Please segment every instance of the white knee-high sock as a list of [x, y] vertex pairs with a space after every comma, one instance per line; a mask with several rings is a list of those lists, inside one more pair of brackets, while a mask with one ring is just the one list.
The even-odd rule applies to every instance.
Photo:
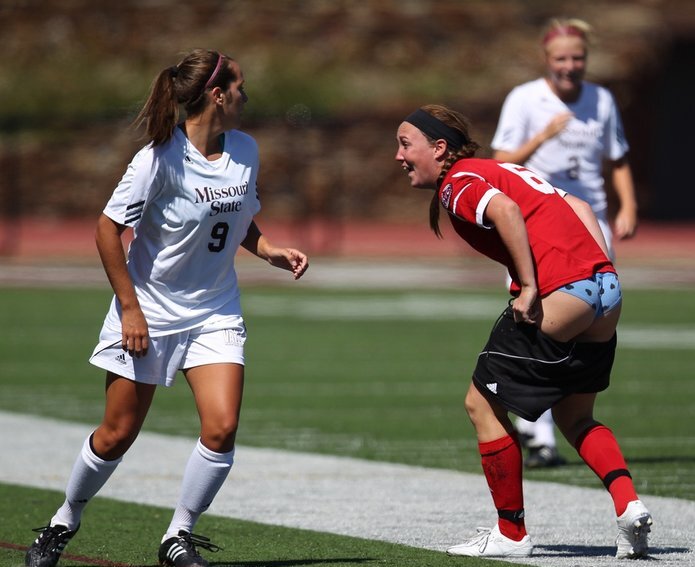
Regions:
[[181, 490], [181, 494], [171, 522], [163, 540], [176, 536], [180, 530], [191, 533], [195, 524], [203, 512], [207, 510], [226, 479], [232, 467], [234, 460], [234, 450], [227, 453], [217, 453], [206, 448], [199, 439], [190, 457], [185, 470]]
[[554, 427], [554, 423], [551, 410], [546, 410], [534, 423], [518, 417], [515, 424], [519, 433], [532, 436], [527, 445], [533, 447], [548, 446], [555, 447], [556, 443]]
[[535, 446], [543, 446], [556, 447], [556, 442], [554, 424], [551, 411], [548, 410], [542, 414], [536, 422], [535, 425], [533, 444]]
[[520, 434], [529, 435], [533, 437], [534, 433], [535, 423], [519, 417], [516, 418], [515, 425], [517, 430]]
[[91, 448], [91, 435], [84, 442], [82, 449], [75, 462], [65, 491], [66, 499], [51, 520], [50, 525], [65, 525], [71, 530], [76, 529], [80, 522], [82, 513], [89, 500], [98, 493], [122, 460], [122, 457], [111, 461], [107, 461], [97, 456]]

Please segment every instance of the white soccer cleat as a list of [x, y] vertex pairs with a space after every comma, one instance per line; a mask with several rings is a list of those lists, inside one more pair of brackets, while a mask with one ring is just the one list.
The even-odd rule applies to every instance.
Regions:
[[527, 535], [520, 541], [515, 541], [501, 534], [497, 524], [491, 529], [478, 528], [478, 535], [461, 544], [448, 548], [446, 554], [453, 556], [490, 557], [526, 557], [531, 556], [533, 549], [533, 545], [529, 536]]
[[616, 558], [623, 559], [633, 559], [646, 557], [648, 553], [648, 534], [650, 533], [653, 522], [651, 515], [644, 504], [640, 500], [636, 500], [629, 503], [625, 511], [617, 520], [619, 530], [616, 542], [617, 546]]

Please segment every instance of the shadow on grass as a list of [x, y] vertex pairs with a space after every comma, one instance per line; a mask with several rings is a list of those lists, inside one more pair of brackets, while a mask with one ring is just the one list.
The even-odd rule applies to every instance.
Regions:
[[695, 456], [686, 456], [680, 455], [678, 456], [670, 456], [648, 457], [643, 457], [631, 458], [626, 456], [626, 460], [628, 464], [653, 464], [686, 463], [695, 463]]
[[[614, 556], [616, 551], [615, 546], [568, 545], [535, 545], [533, 557], [553, 557], [558, 558]], [[691, 552], [690, 548], [684, 547], [650, 547], [649, 552], [649, 556], [641, 560], [660, 560], [659, 555], [682, 554]]]
[[[317, 559], [306, 558], [306, 559], [269, 560], [239, 561], [232, 561], [210, 562], [210, 567], [296, 567], [318, 565], [347, 564], [363, 564], [370, 563], [378, 560], [374, 558], [339, 558]], [[61, 561], [61, 567], [160, 567], [160, 564], [129, 564], [102, 562], [83, 562], [77, 558], [78, 563], [67, 561]]]
[[[628, 465], [633, 464], [662, 464], [695, 463], [695, 456], [677, 455], [670, 456], [646, 457], [630, 457], [626, 455], [625, 458]], [[570, 468], [586, 468], [586, 462], [575, 460], [570, 460], [561, 466], [553, 467], [525, 468], [524, 473], [559, 471]]]
[[321, 559], [294, 559], [280, 560], [260, 561], [210, 562], [211, 567], [295, 567], [317, 565], [344, 564], [360, 564], [369, 563], [377, 560], [372, 558], [343, 558]]

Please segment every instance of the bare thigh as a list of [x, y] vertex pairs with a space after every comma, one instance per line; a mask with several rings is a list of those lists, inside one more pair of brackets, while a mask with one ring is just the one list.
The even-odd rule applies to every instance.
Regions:
[[106, 401], [103, 421], [95, 431], [92, 440], [93, 448], [97, 455], [106, 460], [114, 460], [121, 457], [130, 447], [137, 437], [151, 405], [156, 389], [156, 385], [139, 383], [129, 379], [108, 372], [106, 379]]
[[465, 401], [465, 405], [469, 418], [475, 429], [478, 441], [482, 443], [493, 441], [503, 437], [514, 432], [514, 428], [506, 410], [500, 405], [489, 400], [481, 394], [475, 384], [471, 383]]
[[244, 381], [244, 365], [229, 363], [216, 363], [199, 366], [184, 370], [184, 374], [194, 395], [195, 401], [200, 418], [201, 426], [201, 440], [204, 446], [213, 451], [220, 452], [228, 452], [233, 449], [240, 416]]

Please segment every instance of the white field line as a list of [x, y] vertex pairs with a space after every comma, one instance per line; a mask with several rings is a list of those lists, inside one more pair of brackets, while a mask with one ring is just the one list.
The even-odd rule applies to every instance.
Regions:
[[[449, 471], [336, 457], [239, 446], [233, 472], [211, 508], [210, 514], [265, 523], [386, 541], [439, 551], [475, 532], [476, 526], [491, 526], [495, 520], [491, 500], [482, 476]], [[555, 484], [529, 481], [525, 482], [527, 523], [536, 547], [534, 557], [515, 562], [546, 567], [596, 567], [617, 565], [613, 556], [616, 531], [611, 501], [603, 489], [586, 489]], [[0, 482], [62, 491], [76, 454], [91, 429], [87, 426], [25, 415], [0, 412]], [[166, 436], [143, 432], [100, 495], [119, 500], [172, 508], [177, 496], [181, 473], [194, 443], [191, 439]], [[641, 495], [656, 519], [651, 540], [652, 555], [662, 567], [695, 566], [695, 502]], [[229, 534], [229, 542], [218, 542], [233, 551], [234, 534]], [[59, 496], [51, 505], [60, 505]]]
[[[240, 281], [248, 286], [242, 291], [242, 301], [246, 316], [292, 316], [303, 319], [322, 320], [353, 320], [357, 319], [402, 320], [489, 320], [491, 325], [505, 306], [499, 301], [483, 295], [476, 296], [464, 293], [459, 296], [451, 295], [451, 288], [460, 286], [463, 290], [469, 278], [477, 276], [457, 266], [421, 266], [347, 263], [337, 265], [330, 262], [325, 266], [311, 270], [320, 274], [308, 283], [321, 287], [368, 288], [422, 287], [423, 291], [418, 293], [367, 298], [324, 298], [317, 296], [310, 298], [281, 295], [253, 294], [253, 283], [287, 283], [287, 277], [279, 270], [269, 270], [244, 266], [246, 273], [240, 271]], [[28, 287], [103, 287], [107, 285], [103, 270], [97, 267], [0, 265], [0, 286], [22, 285]], [[695, 326], [633, 326], [622, 324], [619, 328], [619, 348], [685, 349], [695, 351]], [[495, 269], [491, 275], [493, 284], [502, 286], [503, 276]], [[438, 287], [448, 288], [448, 292], [438, 292], [431, 290]], [[486, 283], [484, 278], [476, 282]]]
[[[452, 294], [434, 293], [430, 292], [377, 296], [363, 298], [305, 297], [282, 295], [256, 295], [249, 293], [243, 298], [244, 310], [248, 317], [261, 316], [288, 316], [308, 320], [461, 320], [490, 321], [490, 327], [504, 307], [504, 303], [489, 296], [465, 294], [458, 296]], [[621, 324], [619, 328], [619, 348], [683, 349], [695, 351], [695, 325], [649, 326], [640, 326]]]
[[[317, 258], [312, 260], [310, 269], [299, 283], [295, 284], [285, 271], [272, 268], [256, 259], [242, 256], [237, 259], [239, 281], [244, 285], [296, 285], [320, 288], [353, 289], [446, 289], [486, 288], [493, 286], [502, 289], [505, 279], [505, 272], [501, 266], [487, 260], [458, 258], [438, 259], [391, 260], [381, 259], [362, 260], [351, 258]], [[28, 287], [82, 287], [109, 286], [103, 270], [98, 264], [78, 265], [62, 259], [51, 262], [35, 263], [0, 263], [0, 285], [20, 285]], [[637, 289], [660, 289], [669, 288], [692, 289], [695, 285], [695, 262], [682, 262], [677, 266], [619, 266], [620, 279], [624, 290]]]

